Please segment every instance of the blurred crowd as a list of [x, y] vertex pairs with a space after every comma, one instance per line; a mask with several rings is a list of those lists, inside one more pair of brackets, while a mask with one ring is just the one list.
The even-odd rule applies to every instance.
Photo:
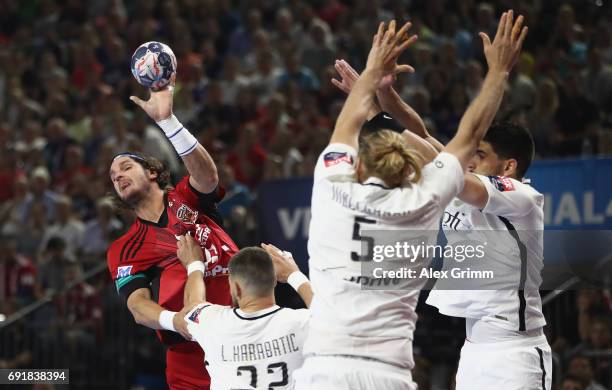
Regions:
[[[104, 304], [116, 304], [105, 279], [91, 284], [78, 282], [82, 273], [104, 263], [106, 246], [131, 222], [131, 216], [115, 214], [109, 194], [112, 188], [108, 175], [110, 159], [116, 152], [138, 150], [164, 160], [176, 179], [184, 174], [181, 162], [161, 131], [127, 98], [131, 95], [146, 96], [147, 92], [133, 80], [129, 67], [131, 54], [142, 42], [157, 40], [169, 44], [178, 58], [178, 77], [175, 92], [175, 114], [214, 156], [227, 194], [220, 208], [238, 245], [252, 243], [256, 222], [252, 207], [261, 180], [312, 175], [316, 157], [326, 144], [345, 96], [330, 83], [335, 59], [345, 59], [358, 70], [363, 68], [374, 30], [380, 20], [411, 20], [418, 40], [401, 61], [415, 66], [416, 74], [399, 77], [395, 89], [422, 115], [431, 133], [445, 143], [454, 133], [462, 115], [479, 88], [486, 71], [479, 31], [495, 34], [497, 16], [510, 7], [525, 16], [530, 29], [523, 53], [511, 77], [498, 118], [523, 123], [533, 132], [538, 159], [612, 154], [612, 6], [605, 0], [543, 1], [502, 0], [493, 2], [434, 0], [252, 0], [179, 0], [175, 1], [69, 0], [0, 0], [0, 237], [0, 313], [9, 313], [74, 284], [73, 289], [54, 298], [54, 316], [60, 329], [80, 329], [102, 340]], [[580, 327], [579, 338], [551, 340], [563, 349], [564, 367], [574, 367], [567, 380], [582, 384], [588, 370], [602, 383], [610, 383], [609, 357], [606, 377], [598, 376], [607, 370], [577, 349], [610, 349], [610, 301], [591, 297], [599, 313]], [[25, 356], [0, 356], [0, 367], [23, 365]], [[575, 312], [582, 322], [585, 304], [580, 300]], [[589, 384], [566, 389], [601, 389]], [[420, 368], [432, 363], [422, 357]]]

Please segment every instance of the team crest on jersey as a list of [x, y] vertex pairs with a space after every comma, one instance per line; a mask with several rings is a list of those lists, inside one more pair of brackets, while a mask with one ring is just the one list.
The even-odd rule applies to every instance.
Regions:
[[348, 153], [344, 152], [329, 152], [324, 155], [324, 163], [326, 167], [334, 166], [340, 163], [345, 162], [351, 165], [353, 164], [352, 156], [348, 155]]
[[122, 266], [117, 268], [117, 279], [123, 278], [129, 276], [130, 276], [133, 266], [131, 265], [127, 266]]
[[198, 323], [199, 325], [199, 316], [201, 312], [205, 306], [201, 306], [197, 308], [193, 311], [189, 317], [189, 320], [195, 323]]
[[187, 205], [183, 204], [178, 208], [177, 212], [176, 210], [176, 215], [178, 219], [186, 223], [191, 223], [192, 225], [196, 221], [198, 216], [198, 212], [190, 209]]
[[511, 191], [515, 190], [514, 184], [510, 178], [501, 176], [489, 176], [489, 179], [494, 186], [500, 191], [504, 192], [505, 191]]

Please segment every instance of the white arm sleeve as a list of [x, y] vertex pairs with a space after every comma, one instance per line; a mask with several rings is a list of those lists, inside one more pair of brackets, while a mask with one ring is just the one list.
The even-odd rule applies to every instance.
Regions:
[[334, 143], [327, 146], [320, 155], [317, 161], [314, 173], [314, 182], [335, 176], [351, 176], [355, 174], [356, 169], [357, 151], [352, 147], [345, 144], [338, 143]]
[[464, 182], [464, 172], [457, 158], [450, 153], [442, 152], [431, 162], [423, 167], [422, 174], [421, 185], [423, 190], [431, 194], [440, 206], [441, 208], [445, 208], [449, 202], [463, 190]]
[[541, 195], [526, 185], [512, 178], [500, 176], [492, 176], [474, 175], [479, 178], [486, 188], [488, 195], [488, 199], [485, 206], [482, 210], [483, 212], [505, 217], [520, 217], [526, 215], [536, 206], [538, 199]]
[[205, 334], [207, 330], [215, 320], [219, 310], [216, 310], [219, 305], [212, 304], [208, 302], [204, 302], [197, 305], [190, 311], [186, 314], [184, 318], [187, 323], [187, 325], [189, 332], [192, 336], [193, 340], [201, 344], [202, 338]]

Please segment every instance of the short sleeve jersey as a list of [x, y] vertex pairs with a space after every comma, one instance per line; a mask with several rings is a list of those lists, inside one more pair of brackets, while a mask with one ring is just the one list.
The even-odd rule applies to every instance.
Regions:
[[[209, 194], [202, 194], [192, 187], [187, 175], [172, 189], [168, 190], [164, 198], [165, 209], [159, 221], [155, 223], [138, 218], [126, 233], [112, 243], [107, 252], [108, 267], [118, 292], [127, 299], [131, 293], [140, 288], [151, 288], [153, 300], [167, 310], [180, 311], [183, 306], [183, 293], [187, 274], [176, 255], [178, 236], [189, 233], [201, 244], [206, 256], [205, 282], [208, 300], [216, 304], [231, 305], [231, 298], [227, 279], [229, 260], [239, 249], [220, 225], [220, 219], [216, 206], [223, 196], [223, 190], [219, 187]], [[177, 332], [157, 331], [160, 338], [166, 345], [185, 341]]]

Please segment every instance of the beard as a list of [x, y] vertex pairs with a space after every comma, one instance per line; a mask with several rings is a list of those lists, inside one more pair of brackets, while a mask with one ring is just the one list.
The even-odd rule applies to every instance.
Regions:
[[119, 199], [130, 209], [133, 210], [137, 208], [140, 203], [146, 196], [148, 188], [143, 188], [143, 189], [132, 191], [129, 195], [125, 196], [118, 195]]

